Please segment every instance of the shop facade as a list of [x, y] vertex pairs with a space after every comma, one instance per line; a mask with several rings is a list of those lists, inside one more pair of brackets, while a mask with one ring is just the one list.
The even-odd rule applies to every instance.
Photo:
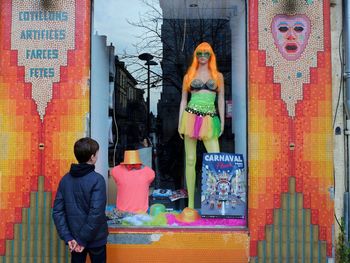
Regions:
[[[194, 46], [202, 41], [212, 42], [225, 80], [225, 133], [220, 142], [222, 151], [243, 154], [245, 165], [247, 209], [237, 222], [230, 225], [190, 226], [173, 225], [144, 227], [126, 226], [111, 226], [107, 247], [109, 262], [284, 262], [288, 259], [292, 262], [331, 262], [335, 257], [335, 247], [338, 228], [334, 218], [343, 217], [343, 194], [346, 189], [335, 190], [335, 183], [344, 180], [344, 149], [344, 134], [334, 135], [334, 127], [344, 130], [343, 106], [336, 107], [339, 89], [338, 40], [342, 29], [339, 21], [342, 8], [342, 1], [257, 1], [162, 1], [157, 1], [162, 13], [162, 69], [163, 100], [158, 115], [163, 118], [160, 138], [167, 142], [171, 141], [173, 129], [177, 130], [177, 122], [168, 117], [178, 114], [179, 87]], [[107, 184], [112, 183], [108, 176], [108, 123], [103, 121], [108, 115], [108, 105], [100, 102], [108, 100], [110, 74], [109, 53], [102, 51], [107, 41], [93, 34], [94, 2], [80, 0], [60, 1], [13, 0], [0, 2], [0, 121], [1, 125], [0, 186], [0, 261], [5, 262], [65, 262], [69, 257], [67, 249], [57, 236], [51, 217], [52, 205], [58, 183], [74, 160], [72, 145], [81, 136], [91, 136], [101, 142], [101, 159], [96, 169], [105, 177]], [[171, 35], [174, 28], [179, 28], [178, 39]], [[179, 184], [183, 184], [183, 171], [179, 170]]]

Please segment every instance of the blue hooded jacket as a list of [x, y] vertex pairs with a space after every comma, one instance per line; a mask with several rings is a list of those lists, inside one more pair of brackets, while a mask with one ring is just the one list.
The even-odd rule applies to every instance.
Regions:
[[80, 245], [89, 248], [98, 247], [106, 244], [108, 233], [107, 218], [105, 214], [106, 200], [106, 185], [103, 176], [94, 171], [95, 166], [87, 163], [72, 164], [69, 172], [60, 181], [54, 203], [53, 212], [53, 218], [59, 235], [66, 243], [74, 238]]

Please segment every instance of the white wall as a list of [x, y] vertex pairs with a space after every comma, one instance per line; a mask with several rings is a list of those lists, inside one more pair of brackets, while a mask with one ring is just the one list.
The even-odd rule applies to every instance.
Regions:
[[235, 136], [235, 153], [243, 154], [244, 158], [245, 167], [247, 167], [247, 79], [247, 75], [245, 61], [247, 61], [246, 50], [246, 10], [245, 1], [241, 0], [235, 1], [236, 7], [236, 12], [232, 12], [230, 16], [230, 21], [232, 41], [232, 77], [231, 81], [232, 97], [232, 131]]
[[109, 50], [106, 44], [106, 36], [101, 36], [94, 34], [92, 35], [91, 60], [91, 110], [90, 108], [91, 115], [90, 119], [91, 129], [91, 138], [97, 140], [100, 146], [99, 154], [99, 158], [96, 164], [96, 171], [103, 175], [107, 185], [108, 169], [108, 133], [109, 135], [108, 123], [109, 90]]
[[[345, 170], [344, 147], [345, 147], [344, 132], [345, 127], [344, 122], [343, 94], [341, 94], [338, 108], [336, 113], [336, 108], [338, 99], [341, 75], [341, 64], [339, 56], [339, 39], [342, 28], [342, 0], [333, 1], [336, 5], [331, 6], [331, 29], [332, 63], [332, 91], [333, 103], [332, 107], [333, 111], [333, 119], [336, 114], [336, 119], [333, 131], [333, 133], [336, 127], [340, 127], [341, 131], [341, 135], [334, 135], [334, 165], [335, 187], [335, 215], [339, 221], [344, 215], [344, 203], [345, 181]], [[337, 223], [335, 222], [336, 237], [339, 230]]]

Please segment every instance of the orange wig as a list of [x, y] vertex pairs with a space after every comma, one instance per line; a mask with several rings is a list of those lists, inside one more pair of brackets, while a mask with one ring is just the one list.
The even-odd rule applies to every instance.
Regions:
[[203, 42], [198, 45], [194, 51], [193, 56], [193, 60], [190, 67], [188, 69], [184, 79], [184, 88], [186, 91], [190, 91], [190, 85], [195, 76], [198, 66], [198, 60], [196, 55], [197, 51], [211, 52], [210, 53], [210, 58], [209, 56], [208, 66], [212, 77], [219, 89], [221, 83], [219, 77], [218, 78], [219, 73], [217, 69], [217, 66], [216, 57], [212, 48], [210, 44], [206, 42]]

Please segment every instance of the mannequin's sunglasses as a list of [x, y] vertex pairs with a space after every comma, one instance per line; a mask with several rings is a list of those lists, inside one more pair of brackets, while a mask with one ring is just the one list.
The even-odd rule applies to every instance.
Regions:
[[209, 58], [211, 54], [210, 53], [209, 51], [197, 51], [196, 54], [197, 57], [202, 57]]

